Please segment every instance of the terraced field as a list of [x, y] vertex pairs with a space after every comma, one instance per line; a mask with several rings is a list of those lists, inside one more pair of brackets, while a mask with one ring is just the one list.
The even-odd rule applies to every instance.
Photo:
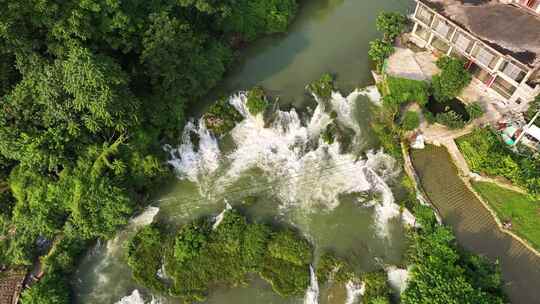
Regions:
[[495, 221], [489, 212], [467, 187], [457, 174], [457, 169], [451, 160], [450, 156], [445, 148], [428, 145], [425, 150], [414, 150], [411, 154], [412, 160], [423, 187], [432, 202], [438, 208], [445, 223], [452, 226], [459, 242], [463, 247], [476, 253], [485, 255], [493, 260], [499, 259], [501, 265], [504, 279], [507, 283], [506, 288], [513, 304], [529, 304], [540, 303], [540, 258], [511, 236], [500, 231]]

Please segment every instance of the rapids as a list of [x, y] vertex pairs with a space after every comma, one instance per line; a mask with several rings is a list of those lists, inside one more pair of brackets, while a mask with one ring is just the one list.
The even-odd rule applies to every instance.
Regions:
[[[392, 192], [386, 183], [390, 179], [395, 178], [399, 173], [395, 160], [381, 151], [368, 151], [363, 159], [352, 153], [342, 153], [339, 141], [329, 144], [325, 143], [321, 137], [321, 133], [332, 121], [328, 112], [334, 110], [337, 114], [337, 123], [354, 131], [353, 142], [362, 140], [362, 131], [354, 119], [355, 104], [360, 92], [355, 91], [346, 97], [334, 91], [329, 104], [331, 109], [324, 109], [324, 102], [319, 102], [311, 117], [303, 121], [295, 110], [285, 111], [277, 110], [272, 121], [268, 126], [261, 114], [254, 116], [250, 114], [246, 106], [247, 97], [244, 92], [232, 96], [229, 101], [245, 118], [232, 130], [231, 135], [235, 149], [226, 155], [220, 151], [217, 139], [208, 131], [202, 120], [197, 124], [192, 122], [187, 125], [182, 138], [182, 143], [177, 149], [170, 149], [171, 160], [169, 162], [175, 169], [179, 178], [199, 183], [200, 194], [209, 197], [225, 198], [233, 185], [247, 172], [255, 168], [262, 171], [266, 181], [242, 189], [234, 188], [235, 192], [254, 194], [258, 191], [271, 191], [279, 197], [280, 208], [285, 209], [297, 208], [305, 212], [312, 212], [322, 209], [330, 211], [334, 209], [340, 204], [339, 199], [340, 195], [369, 192], [378, 194], [380, 201], [371, 201], [376, 213], [375, 223], [381, 236], [388, 236], [387, 221], [400, 215], [399, 207], [395, 204]], [[192, 132], [200, 138], [198, 148], [192, 142]], [[224, 170], [218, 170], [223, 163]]]

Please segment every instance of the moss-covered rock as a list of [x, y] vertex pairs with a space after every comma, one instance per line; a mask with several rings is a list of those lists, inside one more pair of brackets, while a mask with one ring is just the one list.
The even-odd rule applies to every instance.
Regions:
[[229, 103], [227, 99], [221, 99], [212, 105], [208, 110], [203, 116], [205, 122], [208, 129], [212, 131], [216, 136], [221, 136], [227, 133], [233, 129], [237, 123], [243, 119], [242, 115]]
[[[152, 226], [144, 228], [130, 241], [128, 253], [129, 266], [133, 269], [136, 280], [143, 285], [157, 291], [166, 291], [170, 294], [181, 298], [187, 303], [204, 300], [209, 291], [210, 286], [218, 285], [233, 286], [245, 283], [249, 274], [258, 273], [273, 286], [274, 291], [284, 296], [301, 295], [309, 284], [309, 265], [312, 260], [312, 248], [308, 241], [304, 239], [291, 230], [273, 230], [269, 225], [249, 223], [246, 218], [235, 211], [227, 211], [221, 223], [214, 229], [212, 220], [206, 218], [195, 221], [184, 226], [175, 233], [164, 236]], [[170, 286], [165, 286], [157, 276], [163, 260], [165, 261], [165, 271], [170, 281]]]
[[308, 91], [320, 98], [324, 100], [327, 100], [331, 98], [332, 91], [335, 90], [334, 81], [334, 77], [330, 74], [327, 73], [322, 75], [320, 79], [312, 83], [307, 86]]
[[259, 87], [256, 87], [249, 91], [247, 97], [247, 101], [246, 105], [249, 111], [252, 115], [257, 115], [264, 112], [268, 106], [268, 102], [263, 89]]

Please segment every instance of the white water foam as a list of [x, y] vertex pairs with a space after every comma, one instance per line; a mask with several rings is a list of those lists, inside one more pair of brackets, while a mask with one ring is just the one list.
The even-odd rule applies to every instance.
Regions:
[[304, 304], [318, 304], [319, 292], [319, 288], [318, 284], [317, 277], [312, 266], [310, 264], [310, 285], [306, 291], [306, 293], [304, 299]]
[[401, 269], [395, 266], [390, 266], [386, 268], [388, 279], [388, 280], [390, 287], [400, 294], [404, 292], [407, 287], [407, 281], [409, 277], [409, 270], [405, 269]]
[[152, 296], [152, 298], [150, 302], [146, 302], [140, 293], [136, 288], [131, 294], [122, 298], [117, 302], [114, 304], [160, 304], [163, 302], [160, 300]]
[[214, 218], [214, 222], [212, 228], [214, 230], [220, 225], [223, 220], [226, 213], [228, 211], [232, 209], [232, 206], [227, 202], [226, 201], [226, 205], [223, 211]]
[[347, 297], [345, 303], [346, 304], [353, 304], [358, 302], [360, 296], [364, 295], [366, 287], [365, 283], [363, 282], [358, 283], [351, 280], [346, 283], [345, 288], [346, 286]]
[[[376, 204], [376, 223], [381, 235], [388, 235], [386, 225], [389, 219], [399, 215], [399, 208], [394, 203], [394, 198], [390, 189], [386, 184], [386, 180], [395, 177], [398, 171], [392, 158], [381, 151], [367, 153], [366, 159], [360, 159], [352, 153], [341, 153], [340, 143], [327, 144], [320, 138], [320, 134], [332, 120], [327, 113], [334, 110], [337, 114], [336, 120], [339, 124], [354, 131], [353, 143], [362, 138], [360, 128], [354, 117], [355, 105], [360, 92], [356, 91], [345, 97], [334, 91], [328, 104], [332, 109], [324, 109], [323, 103], [319, 103], [310, 120], [304, 123], [294, 109], [287, 111], [275, 111], [273, 122], [266, 126], [262, 115], [251, 116], [246, 105], [247, 97], [245, 93], [233, 95], [229, 101], [245, 118], [230, 132], [236, 147], [229, 155], [221, 155], [216, 140], [200, 122], [197, 129], [193, 123], [186, 126], [182, 145], [171, 154], [174, 158], [170, 163], [174, 165], [180, 176], [200, 184], [199, 179], [203, 171], [207, 177], [218, 168], [221, 160], [228, 165], [226, 171], [211, 185], [211, 191], [218, 193], [227, 193], [227, 188], [251, 169], [256, 168], [262, 170], [267, 181], [262, 190], [270, 190], [278, 196], [283, 209], [295, 207], [307, 212], [315, 211], [319, 208], [331, 210], [339, 205], [339, 195], [371, 191], [381, 193], [382, 201]], [[189, 135], [190, 132], [198, 134], [201, 138], [198, 151], [194, 148]], [[247, 188], [246, 191], [260, 191], [261, 186]]]
[[[169, 162], [175, 169], [180, 178], [186, 178], [191, 181], [197, 183], [203, 175], [209, 175], [215, 171], [219, 166], [220, 152], [217, 140], [208, 130], [203, 119], [200, 119], [197, 127], [192, 121], [188, 122], [184, 129], [182, 137], [182, 143], [177, 149], [173, 149], [169, 146], [166, 146], [166, 150], [170, 153], [171, 159]], [[199, 138], [198, 151], [196, 151], [191, 139], [193, 133]]]
[[368, 97], [374, 104], [378, 105], [382, 105], [382, 103], [381, 101], [382, 97], [377, 87], [375, 86], [369, 86], [359, 91], [359, 93], [360, 95]]

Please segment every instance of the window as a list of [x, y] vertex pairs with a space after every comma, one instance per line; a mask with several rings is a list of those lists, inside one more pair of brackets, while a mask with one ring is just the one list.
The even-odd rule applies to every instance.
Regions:
[[418, 26], [416, 30], [415, 34], [423, 40], [426, 41], [428, 41], [430, 37], [431, 33], [426, 27], [421, 25], [422, 24], [418, 24]]
[[447, 23], [447, 22], [441, 19], [437, 18], [437, 19], [434, 23], [433, 29], [442, 37], [445, 39], [449, 39], [450, 37], [453, 33], [455, 28]]
[[520, 68], [514, 64], [509, 61], [505, 61], [501, 66], [500, 71], [501, 71], [507, 76], [513, 80], [517, 82], [520, 82], [525, 77], [526, 73]]
[[497, 56], [490, 51], [485, 48], [485, 47], [478, 45], [477, 46], [473, 52], [473, 54], [476, 58], [478, 62], [492, 69], [494, 68], [497, 62]]
[[472, 39], [471, 39], [466, 35], [461, 32], [459, 32], [454, 36], [453, 41], [456, 47], [456, 48], [465, 53], [469, 53], [472, 47]]
[[434, 17], [434, 14], [424, 7], [422, 6], [421, 5], [418, 9], [416, 16], [416, 18], [423, 22], [423, 23], [427, 25], [431, 25], [431, 23]]

